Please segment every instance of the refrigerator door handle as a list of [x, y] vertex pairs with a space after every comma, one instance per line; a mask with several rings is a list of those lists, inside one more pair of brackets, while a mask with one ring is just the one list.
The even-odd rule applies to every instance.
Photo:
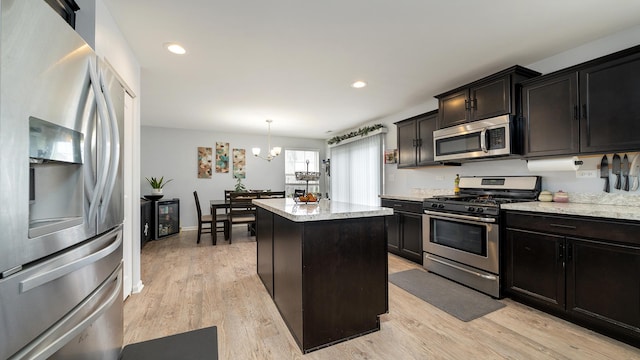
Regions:
[[[84, 181], [87, 204], [88, 204], [87, 209], [90, 209], [90, 204], [94, 203], [94, 195], [97, 191], [95, 185], [97, 180], [94, 171], [94, 163], [92, 153], [92, 134], [94, 133], [95, 121], [91, 121], [91, 119], [95, 119], [96, 115], [96, 106], [95, 95], [94, 98], [90, 100], [90, 108], [88, 117], [86, 120], [88, 124], [86, 131], [84, 145], [84, 160], [83, 164], [84, 174]], [[88, 219], [92, 219], [89, 216]]]
[[[120, 300], [120, 290], [122, 286], [122, 278], [121, 271], [122, 265], [119, 265], [115, 271], [89, 296], [79, 304], [59, 321], [35, 339], [31, 343], [7, 360], [30, 359], [39, 360], [48, 358], [92, 324], [110, 308], [115, 302]], [[82, 316], [81, 312], [86, 308], [91, 306], [93, 302], [98, 301], [111, 286], [112, 288], [106, 299], [93, 311], [80, 319], [75, 318]]]
[[101, 70], [100, 75], [100, 81], [106, 106], [108, 125], [110, 129], [110, 140], [109, 169], [106, 176], [107, 177], [105, 191], [102, 202], [104, 209], [101, 214], [101, 219], [103, 222], [108, 212], [107, 210], [110, 203], [112, 193], [117, 179], [118, 169], [120, 158], [120, 146], [119, 131], [117, 123], [117, 117], [115, 113], [115, 108], [108, 87], [104, 78], [104, 74]]
[[42, 273], [37, 274], [20, 282], [20, 293], [24, 293], [37, 287], [50, 282], [106, 257], [118, 249], [122, 243], [122, 234], [121, 227], [119, 227], [101, 237], [102, 238], [114, 237], [113, 242], [100, 250], [71, 262], [65, 262], [60, 266], [56, 266], [52, 269]]
[[109, 167], [110, 143], [107, 138], [109, 132], [107, 118], [106, 106], [103, 94], [100, 87], [100, 80], [97, 74], [97, 70], [96, 65], [91, 58], [90, 63], [89, 72], [97, 106], [98, 119], [98, 124], [97, 129], [101, 138], [101, 144], [105, 144], [103, 148], [99, 149], [97, 163], [101, 165], [101, 169], [97, 169], [97, 176], [96, 187], [90, 202], [89, 217], [89, 222], [96, 217], [100, 199], [102, 196], [106, 183], [106, 176]]

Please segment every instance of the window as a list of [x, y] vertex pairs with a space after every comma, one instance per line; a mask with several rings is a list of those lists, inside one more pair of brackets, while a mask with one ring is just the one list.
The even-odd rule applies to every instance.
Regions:
[[384, 142], [383, 133], [343, 144], [331, 148], [331, 199], [336, 201], [375, 206], [380, 206], [379, 196], [382, 192], [382, 166]]
[[[285, 190], [286, 196], [292, 196], [296, 189], [307, 191], [307, 181], [297, 180], [295, 174], [297, 172], [319, 172], [319, 150], [297, 150], [285, 149]], [[308, 192], [316, 193], [320, 193], [320, 189], [319, 180], [313, 180], [308, 182]], [[307, 160], [308, 162], [308, 170], [307, 167]]]

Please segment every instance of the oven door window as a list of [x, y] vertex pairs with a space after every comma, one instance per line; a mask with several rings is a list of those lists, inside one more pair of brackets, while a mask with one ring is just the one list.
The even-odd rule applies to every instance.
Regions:
[[482, 224], [474, 224], [438, 219], [431, 219], [431, 234], [430, 242], [462, 251], [486, 257], [487, 255], [487, 235], [486, 226]]

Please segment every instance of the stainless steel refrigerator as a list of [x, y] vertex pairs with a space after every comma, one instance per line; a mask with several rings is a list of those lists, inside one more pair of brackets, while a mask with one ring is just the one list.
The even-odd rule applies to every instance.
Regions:
[[124, 202], [122, 171], [123, 88], [81, 37], [42, 0], [0, 0], [1, 17], [0, 70], [0, 359], [118, 359], [123, 339], [122, 259], [122, 229]]

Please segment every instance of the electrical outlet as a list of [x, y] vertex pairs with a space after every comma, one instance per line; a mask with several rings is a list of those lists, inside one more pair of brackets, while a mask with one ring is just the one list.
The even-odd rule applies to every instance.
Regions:
[[576, 178], [596, 178], [597, 176], [597, 170], [580, 170], [576, 171]]

